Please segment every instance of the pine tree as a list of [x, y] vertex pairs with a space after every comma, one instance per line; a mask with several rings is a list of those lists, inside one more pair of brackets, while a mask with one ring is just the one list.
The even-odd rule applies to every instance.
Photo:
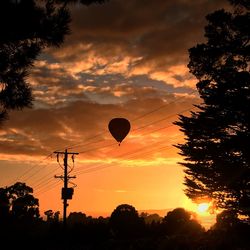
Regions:
[[197, 106], [198, 111], [192, 112], [189, 117], [181, 115], [175, 124], [180, 126], [185, 135], [185, 143], [176, 145], [180, 149], [180, 153], [184, 158], [184, 162], [180, 163], [184, 166], [185, 177], [186, 195], [193, 200], [211, 199], [216, 207], [236, 211], [238, 215], [243, 215], [247, 221], [250, 217], [250, 75], [249, 71], [250, 67], [250, 2], [243, 0], [231, 0], [232, 11], [219, 10], [206, 16], [208, 23], [205, 29], [205, 42], [189, 49], [190, 59], [188, 66], [191, 72], [198, 80], [197, 89], [203, 102]]

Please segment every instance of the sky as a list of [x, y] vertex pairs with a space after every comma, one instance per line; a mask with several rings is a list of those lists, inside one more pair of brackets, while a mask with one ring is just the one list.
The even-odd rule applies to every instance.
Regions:
[[[34, 188], [34, 195], [39, 198], [41, 215], [49, 209], [62, 211], [61, 188], [63, 184], [59, 179], [54, 179], [54, 175], [63, 175], [63, 157], [52, 153], [56, 150], [75, 152], [80, 152], [73, 161], [69, 158], [69, 167], [72, 171], [71, 175], [76, 177], [69, 186], [75, 187], [73, 199], [69, 203], [68, 211], [81, 211], [88, 214], [97, 215], [110, 214], [119, 205], [125, 203], [133, 205], [137, 210], [158, 210], [182, 207], [192, 211], [196, 207], [185, 195], [183, 181], [184, 176], [183, 169], [179, 164], [183, 159], [173, 145], [184, 142], [184, 134], [172, 123], [178, 119], [178, 114], [189, 115], [191, 110], [195, 110], [194, 104], [201, 103], [195, 86], [197, 81], [189, 72], [187, 65], [189, 60], [188, 49], [204, 41], [205, 15], [228, 5], [226, 0], [142, 0], [111, 0], [103, 5], [93, 5], [88, 7], [77, 5], [71, 6], [72, 19], [71, 34], [66, 37], [65, 42], [60, 48], [47, 48], [35, 63], [29, 78], [35, 99], [33, 108], [11, 112], [9, 120], [5, 122], [0, 130], [0, 186], [8, 186], [19, 180]], [[108, 123], [114, 117], [124, 117], [131, 122], [131, 130], [120, 146], [108, 131]]]

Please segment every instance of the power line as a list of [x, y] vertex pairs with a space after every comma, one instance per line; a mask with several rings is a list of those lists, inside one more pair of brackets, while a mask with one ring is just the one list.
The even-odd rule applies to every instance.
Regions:
[[[186, 96], [182, 96], [180, 97], [175, 99], [175, 100], [165, 104], [157, 108], [145, 113], [142, 115], [135, 118], [131, 120], [133, 122], [143, 118], [164, 108], [165, 108], [170, 105], [176, 103], [178, 103], [178, 101], [183, 99], [187, 97]], [[84, 146], [92, 144], [91, 142], [86, 144], [84, 141], [84, 143], [82, 142], [83, 143], [78, 143], [64, 147], [63, 148], [72, 149], [78, 146]], [[98, 134], [93, 136], [86, 139], [84, 140], [86, 141], [91, 140], [93, 139], [101, 136], [108, 133], [108, 131], [104, 130], [102, 132]], [[189, 94], [189, 95], [193, 94], [198, 91], [196, 90], [194, 90], [187, 94]], [[62, 147], [61, 149], [56, 150], [62, 150]], [[171, 115], [171, 117], [173, 116], [175, 115]], [[139, 129], [141, 128], [136, 128]]]
[[67, 207], [68, 205], [67, 200], [72, 199], [73, 191], [75, 189], [71, 188], [68, 188], [68, 183], [71, 178], [77, 178], [74, 176], [70, 176], [68, 173], [68, 155], [72, 155], [74, 158], [74, 155], [78, 155], [80, 153], [76, 152], [68, 152], [66, 148], [64, 152], [58, 151], [53, 152], [58, 155], [63, 154], [64, 156], [64, 175], [62, 176], [55, 176], [55, 178], [63, 179], [64, 185], [62, 189], [63, 208], [63, 225], [66, 226], [67, 212]]
[[[146, 113], [142, 115], [137, 117], [138, 118], [133, 119], [133, 121], [135, 121], [145, 117], [146, 116], [158, 111], [164, 108], [169, 105], [176, 103], [177, 103], [175, 99], [174, 101], [167, 103], [161, 106]], [[177, 99], [178, 100], [186, 98], [186, 96], [182, 96]], [[192, 94], [198, 91], [196, 90], [193, 91], [187, 94]]]
[[[184, 98], [184, 96], [181, 97], [176, 100], [169, 103], [163, 105], [140, 116], [132, 120], [133, 121], [135, 121], [147, 116], [165, 107], [170, 105], [171, 104], [175, 103], [179, 100]], [[150, 123], [137, 128], [131, 132], [136, 131], [147, 127], [160, 122], [168, 119], [177, 115], [179, 115], [178, 114], [174, 114], [163, 118], [156, 121], [150, 122]], [[71, 149], [78, 146], [84, 145], [88, 145], [99, 142], [104, 141], [103, 139], [95, 142], [84, 143], [80, 143], [74, 144], [70, 147], [67, 147]], [[95, 148], [88, 150], [83, 151], [80, 153], [84, 153], [100, 149], [101, 148], [109, 147], [117, 144], [115, 143], [114, 143], [100, 147]], [[103, 132], [98, 134], [87, 139], [88, 140], [90, 140], [98, 137], [107, 133], [107, 131], [105, 131]], [[159, 128], [156, 130], [150, 132], [150, 133], [158, 131], [166, 128], [172, 126], [171, 124], [170, 126]], [[180, 114], [188, 111], [188, 109], [186, 109], [178, 113]], [[30, 176], [31, 177], [33, 177], [36, 173], [40, 171], [40, 170]], [[188, 94], [191, 94], [197, 91], [193, 91]], [[52, 154], [48, 155], [51, 156], [51, 155]], [[146, 132], [145, 134], [147, 134]]]
[[[111, 144], [110, 144], [96, 148], [90, 149], [91, 150], [86, 150], [79, 153], [85, 153], [98, 150], [99, 149], [101, 149], [112, 146], [117, 145], [117, 143], [113, 143]], [[174, 126], [175, 125], [171, 124], [170, 125], [155, 129], [155, 130], [144, 133], [144, 135], [146, 134], [150, 134], [158, 131], [161, 130]], [[85, 169], [84, 171], [88, 171], [85, 173], [88, 173], [92, 171], [98, 171], [98, 168], [104, 164], [100, 164], [100, 165], [88, 168], [87, 170]], [[171, 115], [160, 120], [160, 121], [165, 120], [168, 118], [172, 117], [179, 114], [174, 114], [176, 115]], [[142, 151], [142, 149], [140, 149], [135, 152], [130, 152], [129, 154], [139, 153], [137, 152]], [[179, 113], [180, 114], [189, 111], [189, 110], [186, 109]], [[122, 154], [124, 155], [120, 155], [119, 157], [124, 156], [127, 154]], [[106, 168], [106, 167], [107, 166], [103, 167], [100, 169]], [[137, 130], [141, 129], [140, 128], [140, 127], [136, 129]], [[143, 149], [146, 148], [145, 146]], [[152, 124], [151, 122], [150, 126]], [[156, 123], [155, 121], [154, 123]], [[159, 120], [158, 121], [159, 123]], [[157, 143], [158, 145], [158, 142]], [[168, 146], [169, 148], [169, 145]]]
[[[56, 167], [58, 168], [53, 169], [46, 174], [41, 177], [35, 181], [38, 182], [32, 186], [35, 188], [35, 189], [39, 187], [39, 189], [41, 185], [48, 180], [48, 178], [45, 178], [49, 176], [49, 180], [51, 175], [51, 174], [57, 171], [59, 167], [62, 169], [63, 169], [63, 168], [60, 163], [58, 155], [57, 156], [57, 161], [59, 166]], [[50, 165], [53, 163], [48, 164]]]
[[177, 115], [185, 113], [185, 112], [190, 111], [190, 108], [189, 108], [187, 109], [186, 109], [182, 111], [177, 114], [173, 114], [165, 117], [158, 120], [154, 121], [142, 126], [135, 129], [132, 130], [135, 131], [136, 131], [147, 127], [155, 124], [166, 120], [170, 118], [175, 117]]
[[52, 156], [52, 153], [48, 155], [41, 160], [35, 165], [33, 165], [29, 168], [22, 174], [13, 180], [12, 183], [16, 183], [17, 182], [27, 174], [34, 169], [35, 166], [39, 166], [41, 164], [50, 157]]
[[[79, 175], [86, 174], [102, 170], [114, 166], [114, 165], [107, 165], [103, 163], [100, 164], [96, 166], [91, 166], [87, 168], [81, 169], [77, 169], [77, 171], [75, 171], [75, 174]], [[162, 147], [159, 147], [161, 148], [151, 150], [143, 153], [143, 156], [147, 155], [152, 152], [157, 152], [160, 150], [171, 147], [171, 145], [166, 145]], [[39, 192], [39, 196], [40, 195], [44, 192], [46, 192], [57, 186], [58, 184], [55, 183], [49, 186], [49, 187], [44, 189], [44, 190]], [[134, 151], [127, 153], [116, 156], [119, 157], [123, 157], [127, 155], [136, 154], [134, 153], [138, 154], [138, 152], [142, 151], [145, 147], [142, 149], [138, 149], [135, 153]], [[130, 160], [134, 158], [135, 157], [130, 157], [132, 158], [127, 158]], [[159, 143], [154, 143], [157, 144]]]
[[54, 169], [48, 173], [44, 176], [40, 178], [39, 179], [37, 184], [36, 185], [35, 184], [33, 188], [36, 189], [41, 187], [39, 186], [43, 186], [45, 182], [48, 178], [47, 178], [48, 176], [50, 180], [52, 174], [56, 172], [58, 169], [59, 168], [55, 169]]
[[[142, 115], [132, 120], [133, 121], [135, 121], [147, 116], [162, 109], [171, 104], [175, 103], [179, 100], [184, 98], [186, 96], [181, 96], [183, 97], [178, 98], [176, 102], [176, 100], [169, 103], [163, 105]], [[139, 127], [133, 130], [134, 131], [136, 131], [147, 127], [152, 125], [163, 121], [173, 117], [177, 115], [177, 114], [173, 114], [158, 120], [145, 125]], [[65, 148], [72, 149], [78, 146], [86, 146], [103, 141], [104, 141], [103, 139], [96, 142], [82, 143], [73, 144], [72, 146]], [[90, 140], [98, 137], [107, 133], [107, 131], [105, 131], [103, 132], [98, 134], [94, 136], [88, 138], [87, 140]], [[190, 109], [186, 109], [182, 111], [179, 114], [181, 114], [188, 111]], [[90, 151], [99, 149], [100, 148], [96, 148], [86, 151], [81, 151], [84, 152], [88, 152]], [[188, 94], [192, 94], [196, 92], [196, 90], [191, 92]], [[39, 170], [34, 174], [30, 176], [32, 177], [37, 173], [41, 170]], [[106, 147], [112, 146], [112, 144], [105, 146]], [[48, 155], [51, 156], [52, 154]], [[160, 130], [163, 128], [159, 129]]]
[[[112, 166], [102, 163], [96, 166], [91, 166], [87, 168], [81, 169], [78, 168], [74, 173], [78, 175], [90, 173], [94, 172], [108, 168], [112, 167]], [[139, 149], [138, 149], [135, 151], [128, 152], [121, 154], [117, 156], [116, 155], [116, 159], [118, 156], [119, 158], [122, 157], [135, 154], [141, 153], [147, 146], [144, 147]], [[171, 145], [167, 144], [169, 145], [162, 146], [159, 148], [154, 149], [149, 151], [143, 152], [143, 156], [147, 155], [153, 152], [157, 152], [160, 150], [171, 147]], [[133, 156], [129, 158], [126, 159], [129, 160], [130, 160], [138, 156]], [[175, 136], [171, 138], [170, 139], [178, 138], [180, 136]], [[160, 143], [158, 142], [154, 144], [152, 145], [156, 145]], [[53, 181], [53, 178], [51, 178], [49, 182]], [[169, 125], [172, 126], [174, 125]], [[109, 151], [110, 152], [113, 150]], [[52, 186], [53, 188], [53, 185]], [[45, 189], [46, 191], [46, 188]]]
[[[140, 148], [135, 151], [134, 150], [129, 152], [124, 153], [117, 156], [116, 157], [116, 158], [120, 158], [122, 157], [131, 155], [141, 153], [142, 150], [143, 152], [143, 150], [148, 148], [148, 146], [144, 146], [146, 147]], [[86, 169], [76, 169], [78, 170], [74, 173], [78, 174], [82, 171], [92, 172], [91, 171], [93, 168], [96, 171], [98, 168], [103, 166], [104, 165], [106, 164], [103, 163], [101, 164], [100, 164], [96, 166], [90, 167]], [[156, 152], [156, 150], [161, 150], [161, 149], [170, 147], [173, 145], [168, 145], [170, 144], [166, 145], [157, 149], [157, 148], [149, 151]], [[172, 139], [177, 138], [181, 136], [175, 136], [171, 138], [169, 139]], [[157, 145], [160, 143], [158, 142], [157, 142], [153, 144], [153, 145]], [[144, 151], [143, 154], [144, 156]], [[145, 152], [148, 153], [150, 152]], [[106, 168], [105, 166], [103, 167]], [[152, 147], [152, 144], [151, 146]]]
[[[186, 109], [182, 111], [177, 114], [173, 114], [158, 120], [151, 122], [148, 124], [138, 127], [137, 128], [132, 130], [131, 132], [132, 132], [143, 129], [154, 124], [161, 122], [168, 119], [184, 113], [188, 111], [190, 111], [190, 109]], [[109, 147], [117, 144], [118, 143], [114, 143], [110, 144], [107, 144], [109, 145], [94, 148], [87, 150], [85, 150], [78, 153], [84, 153], [100, 149], [101, 148]], [[85, 145], [83, 146], [89, 145], [94, 143], [89, 142], [91, 143], [83, 144], [79, 144], [76, 146], [81, 145]], [[163, 127], [159, 129], [157, 129], [157, 131], [160, 130], [164, 129], [168, 127], [170, 126], [167, 126], [167, 127]], [[101, 141], [97, 141], [96, 143], [104, 141], [105, 140], [99, 140]], [[173, 125], [169, 125], [171, 126]]]
[[37, 196], [40, 196], [54, 188], [60, 184], [61, 182], [60, 180], [56, 180], [53, 178], [51, 179], [57, 182], [55, 183], [53, 183], [48, 186], [47, 186], [44, 188], [39, 190], [39, 192], [35, 191], [37, 192], [35, 192]]
[[[78, 175], [89, 173], [95, 172], [101, 170], [115, 166], [113, 165], [108, 165], [108, 166], [105, 164], [100, 164], [100, 165], [92, 167], [93, 168], [83, 169], [80, 171], [80, 170], [74, 173]], [[155, 150], [155, 149], [145, 153], [145, 154], [143, 153], [143, 157], [146, 154], [147, 155], [149, 153], [153, 152], [158, 152], [159, 149], [161, 149], [170, 148], [171, 146], [172, 145], [168, 145], [160, 148], [156, 150], [158, 151]], [[134, 157], [130, 158], [126, 159], [126, 160], [130, 160], [136, 157]], [[130, 154], [134, 154], [139, 152], [133, 152]], [[120, 155], [123, 156], [125, 155]]]
[[38, 184], [38, 187], [37, 187], [33, 189], [37, 191], [35, 192], [38, 192], [47, 186], [47, 184], [48, 184], [53, 181], [54, 181], [54, 176], [52, 177], [51, 175], [48, 179], [44, 180], [46, 182], [42, 182], [44, 183], [39, 186]]

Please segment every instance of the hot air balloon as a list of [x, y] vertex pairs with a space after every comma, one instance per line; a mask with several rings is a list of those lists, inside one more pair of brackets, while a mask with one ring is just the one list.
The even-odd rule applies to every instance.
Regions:
[[127, 119], [123, 118], [114, 118], [109, 122], [108, 127], [111, 134], [116, 140], [119, 144], [120, 146], [120, 144], [127, 135], [129, 133], [130, 129], [130, 123]]

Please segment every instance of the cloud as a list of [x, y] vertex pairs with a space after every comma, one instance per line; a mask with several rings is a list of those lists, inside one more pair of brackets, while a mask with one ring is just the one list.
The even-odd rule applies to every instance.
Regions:
[[[104, 76], [112, 74], [121, 74], [124, 76], [143, 75], [147, 74], [151, 79], [159, 79], [175, 87], [184, 86], [195, 87], [195, 80], [188, 72], [186, 67], [188, 60], [188, 49], [194, 46], [199, 42], [203, 41], [203, 31], [205, 23], [205, 15], [219, 8], [227, 6], [227, 0], [213, 1], [209, 0], [193, 1], [178, 0], [165, 1], [161, 0], [151, 1], [132, 1], [112, 0], [103, 5], [95, 5], [88, 7], [80, 6], [72, 9], [72, 16], [73, 18], [71, 35], [67, 37], [64, 45], [59, 49], [51, 49], [47, 50], [48, 68], [60, 70], [73, 78], [78, 79], [78, 74], [83, 72], [88, 74]], [[171, 71], [175, 67], [183, 68], [178, 74]], [[186, 72], [183, 74], [184, 67]]]
[[[166, 100], [162, 99], [160, 95], [155, 95], [153, 90], [145, 88], [144, 96], [139, 89], [139, 94], [134, 90], [127, 90], [127, 85], [114, 89], [114, 91], [134, 92], [126, 94], [137, 96], [137, 98], [131, 99], [124, 103], [108, 104], [102, 104], [86, 100], [70, 102], [65, 105], [46, 108], [25, 109], [22, 112], [18, 111], [11, 113], [10, 118], [5, 124], [1, 131], [0, 139], [4, 142], [0, 146], [1, 154], [40, 155], [46, 155], [52, 152], [58, 148], [64, 148], [70, 145], [77, 144], [83, 144], [77, 149], [81, 151], [86, 151], [97, 148], [94, 156], [96, 159], [101, 155], [106, 154], [107, 150], [106, 146], [115, 142], [108, 131], [107, 125], [110, 120], [115, 117], [125, 117], [131, 121], [132, 128], [131, 131], [131, 137], [128, 142], [127, 146], [129, 150], [134, 149], [138, 149], [146, 143], [152, 144], [153, 142], [160, 143], [156, 133], [153, 135], [154, 130], [171, 125], [171, 121], [178, 117], [175, 115], [186, 107], [192, 109], [192, 103], [197, 102], [197, 98], [180, 97], [176, 97], [172, 93]], [[159, 110], [142, 118], [137, 121], [138, 117], [147, 113], [151, 110], [162, 106], [162, 110]], [[100, 136], [89, 141], [89, 138], [95, 137], [96, 135]], [[83, 145], [91, 143], [86, 149]], [[168, 119], [168, 114], [173, 116]], [[104, 159], [110, 156], [106, 155]], [[91, 152], [88, 154], [92, 157]], [[152, 90], [152, 98], [150, 97]]]
[[[148, 134], [146, 138], [144, 133], [156, 130], [169, 123], [167, 119], [162, 119], [187, 109], [192, 109], [192, 103], [198, 102], [197, 97], [192, 93], [197, 81], [190, 75], [186, 65], [188, 58], [187, 50], [202, 39], [205, 14], [226, 5], [226, 0], [217, 1], [205, 0], [185, 1], [187, 0], [169, 1], [157, 0], [133, 1], [111, 0], [106, 4], [87, 7], [78, 6], [72, 10], [72, 32], [61, 48], [48, 49], [35, 64], [29, 79], [34, 91], [35, 101], [34, 109], [11, 113], [10, 119], [2, 130], [1, 139], [6, 146], [0, 146], [1, 152], [8, 154], [17, 154], [38, 155], [50, 152], [58, 146], [63, 146], [85, 140], [101, 131], [107, 131], [107, 126], [109, 119], [119, 116], [124, 116], [131, 120], [164, 105], [170, 107], [158, 111], [132, 124], [134, 129], [145, 125], [145, 131], [142, 129], [131, 133], [131, 143], [128, 144], [131, 149], [155, 142], [165, 134], [164, 129]], [[102, 155], [106, 153], [105, 149], [96, 155]], [[104, 146], [105, 142], [95, 145], [100, 147]], [[102, 135], [100, 139], [107, 139], [106, 135]], [[177, 116], [170, 119], [177, 119]]]
[[127, 193], [129, 191], [125, 190], [116, 190], [113, 192], [118, 193]]
[[[35, 68], [30, 77], [30, 81], [34, 90], [35, 99], [40, 106], [46, 107], [66, 105], [66, 103], [78, 100], [85, 100], [90, 102], [94, 102], [106, 104], [123, 103], [131, 99], [160, 97], [164, 98], [170, 94], [168, 93], [178, 93], [191, 92], [192, 84], [186, 84], [191, 82], [187, 73], [187, 68], [180, 66], [176, 66], [170, 67], [168, 71], [161, 74], [143, 75], [138, 75], [134, 74], [128, 75], [123, 75], [122, 72], [118, 73], [109, 73], [102, 75], [83, 72], [79, 72], [73, 75], [65, 69], [60, 67], [51, 67], [51, 64], [45, 60], [41, 60], [36, 63]], [[169, 83], [163, 81], [167, 76]], [[182, 81], [178, 86], [178, 80]], [[174, 87], [173, 82], [177, 82]]]
[[[43, 160], [46, 155], [67, 148], [71, 151], [80, 152], [76, 160], [76, 167], [72, 173], [77, 175], [77, 188], [73, 199], [70, 204], [72, 211], [95, 211], [97, 206], [109, 210], [122, 203], [130, 203], [142, 208], [148, 208], [148, 204], [154, 204], [155, 208], [173, 207], [179, 204], [184, 196], [182, 189], [183, 173], [177, 162], [181, 161], [178, 151], [173, 145], [183, 141], [183, 135], [172, 122], [178, 119], [178, 114], [190, 115], [189, 111], [194, 109], [193, 105], [201, 102], [194, 91], [196, 80], [189, 72], [186, 66], [188, 62], [188, 49], [202, 41], [206, 14], [227, 4], [227, 0], [135, 0], [131, 1], [111, 0], [103, 5], [93, 5], [86, 7], [79, 5], [72, 5], [72, 30], [62, 47], [46, 50], [35, 63], [33, 70], [29, 76], [29, 81], [33, 89], [35, 100], [33, 109], [11, 112], [10, 118], [0, 130], [0, 156], [2, 160], [2, 183], [12, 183], [8, 178], [28, 182], [39, 193], [41, 208], [57, 210], [61, 207], [59, 187], [41, 197], [47, 191], [54, 185], [51, 171], [57, 171], [56, 158]], [[115, 117], [126, 117], [131, 123], [131, 130], [119, 148], [118, 144], [108, 131], [108, 122]], [[87, 177], [81, 174], [109, 168], [109, 171], [101, 171]], [[87, 202], [81, 202], [83, 197]]]

